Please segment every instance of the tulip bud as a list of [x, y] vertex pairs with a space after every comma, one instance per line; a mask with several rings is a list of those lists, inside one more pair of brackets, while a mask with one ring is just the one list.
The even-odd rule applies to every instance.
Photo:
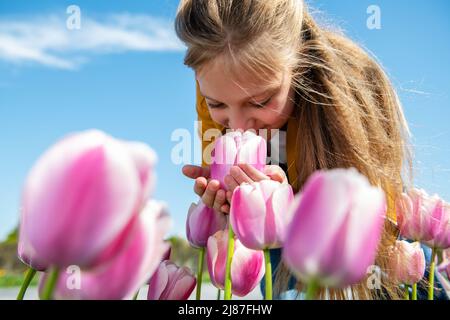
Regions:
[[[143, 187], [139, 169], [125, 144], [99, 131], [88, 131], [69, 136], [52, 147], [40, 158], [32, 169], [25, 183], [23, 198], [23, 208], [21, 226], [21, 237], [26, 237], [27, 241], [41, 260], [47, 264], [63, 268], [69, 265], [84, 267], [92, 266], [97, 256], [111, 244], [130, 222], [143, 205]], [[153, 163], [153, 158], [147, 161]]]
[[293, 219], [288, 229], [283, 252], [284, 260], [298, 278], [306, 283], [314, 281], [323, 286], [338, 287], [350, 285], [359, 281], [365, 276], [367, 268], [374, 262], [377, 246], [379, 242], [386, 210], [386, 206], [384, 193], [378, 188], [371, 186], [366, 178], [354, 169], [335, 169], [335, 170], [315, 172], [307, 181], [301, 196], [297, 196], [291, 207], [293, 211]]
[[255, 250], [260, 250], [276, 248], [280, 248], [283, 244], [287, 228], [291, 218], [288, 211], [289, 206], [293, 200], [294, 196], [291, 186], [287, 184], [284, 185], [272, 180], [263, 180], [259, 182], [250, 184], [243, 184], [234, 191], [232, 198], [230, 212], [230, 222], [237, 237], [246, 247]]
[[188, 241], [194, 248], [205, 248], [209, 237], [217, 232], [217, 231], [226, 229], [227, 220], [224, 214], [217, 212], [213, 209], [209, 208], [200, 200], [198, 204], [192, 204], [189, 211], [186, 223], [186, 232]]
[[415, 241], [432, 241], [438, 232], [439, 230], [439, 222], [442, 216], [442, 200], [437, 195], [429, 196], [425, 190], [421, 189], [413, 188], [406, 193], [402, 193], [401, 197], [396, 202], [398, 221], [398, 226], [403, 237]]
[[187, 300], [196, 286], [196, 278], [187, 267], [180, 267], [168, 260], [161, 262], [157, 270], [150, 280], [149, 284], [147, 300]]
[[440, 210], [442, 210], [436, 233], [433, 239], [428, 241], [424, 241], [425, 244], [432, 248], [444, 250], [450, 248], [450, 204], [446, 202], [442, 201], [441, 204]]
[[425, 271], [425, 256], [419, 242], [411, 243], [403, 240], [401, 241], [396, 241], [395, 245], [391, 249], [389, 261], [389, 273], [391, 278], [395, 280], [399, 284], [403, 284], [412, 285], [419, 282], [423, 278]]
[[[264, 263], [264, 257], [263, 252], [249, 249], [242, 245], [240, 241], [236, 238], [234, 246], [234, 251], [231, 266], [231, 271], [232, 293], [237, 296], [242, 297], [250, 293], [259, 283], [264, 275], [265, 270]], [[228, 243], [228, 230], [223, 231], [219, 231], [208, 239], [207, 248], [207, 261], [208, 269], [212, 283], [218, 288], [224, 289]]]
[[[18, 256], [21, 261], [33, 269], [39, 271], [45, 271], [49, 267], [45, 261], [44, 261], [38, 256], [26, 237], [22, 235], [24, 228], [23, 224], [19, 228], [19, 235], [17, 251], [18, 249]], [[25, 224], [25, 221], [21, 222]]]
[[210, 167], [211, 173], [211, 178], [219, 181], [223, 189], [227, 189], [224, 183], [225, 176], [229, 174], [231, 167], [237, 164], [246, 163], [251, 165], [262, 172], [266, 164], [267, 150], [266, 141], [249, 130], [243, 133], [239, 131], [234, 131], [220, 137], [216, 140], [212, 158], [212, 163]]

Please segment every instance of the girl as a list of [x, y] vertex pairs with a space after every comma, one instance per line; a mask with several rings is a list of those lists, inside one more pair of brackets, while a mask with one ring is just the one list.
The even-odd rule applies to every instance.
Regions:
[[[188, 47], [184, 63], [195, 71], [197, 83], [197, 113], [202, 126], [201, 135], [204, 151], [211, 143], [203, 134], [213, 128], [223, 132], [227, 129], [279, 129], [286, 134], [286, 141], [280, 143], [287, 155], [280, 154], [280, 166], [268, 166], [263, 174], [243, 164], [233, 167], [225, 180], [229, 191], [220, 190], [219, 181], [209, 180], [209, 156], [204, 152], [203, 167], [185, 166], [182, 173], [195, 180], [194, 190], [207, 205], [228, 214], [231, 191], [241, 183], [268, 179], [289, 182], [297, 193], [311, 174], [316, 170], [340, 167], [355, 167], [372, 182], [385, 190], [388, 200], [388, 217], [395, 222], [396, 218], [394, 202], [403, 189], [411, 184], [411, 156], [408, 147], [409, 130], [396, 94], [384, 71], [368, 54], [345, 36], [318, 26], [308, 11], [303, 0], [181, 0], [175, 23], [177, 35]], [[349, 290], [334, 290], [327, 293], [330, 299], [346, 299], [399, 298], [403, 295], [396, 286], [383, 278], [383, 290], [370, 290], [366, 284], [366, 279]], [[302, 283], [295, 283], [284, 265], [279, 262], [279, 250], [272, 250], [273, 263], [277, 264], [274, 288], [276, 295], [294, 287], [301, 293]], [[395, 229], [387, 222], [376, 262], [382, 270], [386, 262], [386, 249], [396, 238]]]

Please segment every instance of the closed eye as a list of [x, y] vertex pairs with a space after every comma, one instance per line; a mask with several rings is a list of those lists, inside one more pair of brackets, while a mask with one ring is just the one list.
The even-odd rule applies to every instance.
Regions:
[[257, 103], [259, 102], [251, 103], [254, 107], [259, 108], [263, 108], [268, 104], [269, 104], [272, 99], [272, 97], [271, 97], [265, 101], [261, 102]]
[[213, 109], [217, 109], [225, 107], [226, 106], [222, 103], [216, 104], [207, 103], [209, 107]]
[[[263, 108], [268, 104], [270, 103], [273, 97], [273, 96], [262, 102], [254, 102], [250, 103], [253, 107], [258, 108]], [[220, 109], [226, 107], [226, 105], [222, 103], [215, 104], [207, 102], [208, 106], [213, 109]]]

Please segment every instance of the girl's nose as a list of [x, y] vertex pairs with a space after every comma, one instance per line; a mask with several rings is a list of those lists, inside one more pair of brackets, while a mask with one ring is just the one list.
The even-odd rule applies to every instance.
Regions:
[[229, 127], [234, 130], [240, 129], [244, 131], [251, 129], [255, 129], [255, 120], [251, 118], [250, 119], [245, 117], [241, 115], [238, 115], [229, 119], [228, 124]]

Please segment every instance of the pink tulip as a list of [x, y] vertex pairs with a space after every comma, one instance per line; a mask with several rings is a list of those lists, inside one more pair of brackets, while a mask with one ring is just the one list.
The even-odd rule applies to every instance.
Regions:
[[[18, 246], [17, 248], [18, 252], [18, 256], [21, 261], [33, 269], [39, 271], [45, 271], [49, 267], [45, 261], [44, 261], [38, 256], [26, 237], [22, 235], [24, 229], [25, 229], [23, 225], [21, 225], [19, 229], [19, 233]], [[22, 224], [25, 222], [22, 220]]]
[[186, 223], [186, 232], [188, 241], [194, 248], [205, 248], [209, 237], [217, 232], [217, 231], [226, 229], [227, 220], [224, 214], [217, 212], [213, 209], [209, 208], [201, 201], [197, 204], [192, 204], [189, 211]]
[[104, 261], [94, 268], [82, 270], [80, 277], [80, 288], [71, 288], [67, 286], [74, 274], [61, 273], [54, 294], [55, 299], [80, 299], [84, 300], [129, 299], [147, 282], [154, 273], [163, 257], [167, 255], [170, 245], [162, 239], [170, 226], [171, 221], [161, 203], [152, 200], [148, 202], [143, 211], [138, 215], [129, 231], [128, 240], [120, 243], [124, 246], [114, 258]]
[[278, 248], [282, 247], [288, 225], [291, 219], [288, 210], [290, 204], [293, 200], [294, 196], [291, 186], [287, 184], [284, 185], [272, 180], [263, 180], [259, 182], [250, 184], [243, 184], [234, 191], [231, 202], [230, 215], [230, 222], [235, 233], [241, 242], [248, 248], [255, 250], [262, 250], [272, 248]]
[[[234, 295], [242, 297], [250, 293], [258, 284], [264, 275], [265, 270], [264, 263], [264, 257], [263, 252], [249, 249], [242, 245], [240, 241], [236, 238], [234, 246], [234, 252], [232, 260], [231, 269], [232, 292]], [[224, 289], [228, 240], [228, 230], [223, 231], [219, 231], [208, 239], [207, 248], [207, 263], [208, 269], [212, 283], [218, 288]]]
[[314, 281], [323, 286], [345, 286], [358, 282], [365, 276], [367, 268], [374, 262], [377, 246], [379, 242], [386, 210], [386, 206], [384, 193], [378, 188], [371, 186], [365, 177], [353, 169], [339, 169], [315, 172], [308, 180], [301, 196], [297, 196], [291, 207], [294, 215], [286, 236], [283, 254], [284, 260], [298, 278], [306, 282]]
[[266, 142], [263, 138], [250, 131], [247, 131], [243, 133], [239, 131], [232, 131], [216, 140], [214, 150], [212, 156], [212, 163], [210, 167], [211, 173], [211, 178], [220, 181], [222, 189], [226, 189], [224, 182], [225, 176], [229, 174], [231, 167], [237, 164], [246, 163], [251, 165], [262, 172], [266, 164], [267, 151]]
[[389, 263], [390, 276], [400, 284], [412, 285], [419, 282], [423, 278], [425, 271], [425, 256], [419, 242], [411, 243], [403, 240], [401, 241], [396, 241], [396, 245], [391, 248]]
[[438, 228], [436, 233], [433, 239], [428, 241], [424, 241], [425, 244], [432, 248], [441, 249], [446, 250], [444, 249], [450, 248], [450, 204], [442, 201], [442, 205], [440, 209], [442, 213], [438, 222]]
[[187, 267], [179, 267], [170, 261], [162, 261], [159, 267], [150, 280], [148, 291], [147, 300], [187, 300], [195, 287], [196, 283], [196, 278]]
[[408, 239], [421, 242], [433, 240], [439, 232], [440, 224], [443, 214], [443, 202], [437, 195], [429, 196], [425, 190], [414, 188], [405, 193], [404, 192], [396, 203], [397, 207], [398, 223], [401, 234]]
[[131, 152], [136, 147], [119, 141], [99, 131], [89, 131], [68, 136], [52, 147], [40, 158], [32, 169], [26, 181], [24, 189], [21, 236], [25, 237], [41, 260], [61, 268], [73, 264], [83, 267], [90, 267], [99, 255], [110, 246], [130, 223], [142, 207], [145, 193], [151, 183], [151, 168], [155, 160], [151, 151], [140, 152], [138, 157]]
[[124, 141], [123, 143], [128, 150], [138, 172], [140, 183], [141, 181], [141, 188], [143, 200], [142, 203], [144, 206], [154, 188], [156, 183], [156, 179], [154, 169], [154, 167], [157, 161], [157, 155], [150, 147], [143, 143], [139, 142], [128, 142]]

